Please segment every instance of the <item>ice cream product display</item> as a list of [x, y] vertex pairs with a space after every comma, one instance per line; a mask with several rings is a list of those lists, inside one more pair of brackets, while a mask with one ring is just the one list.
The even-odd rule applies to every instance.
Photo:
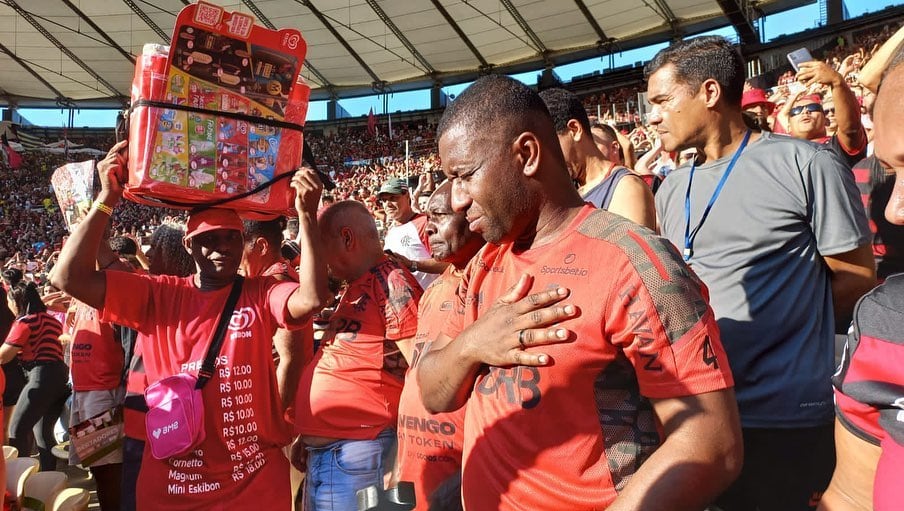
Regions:
[[[178, 15], [171, 47], [148, 44], [136, 63], [130, 119], [129, 180], [125, 193], [131, 200], [158, 205], [190, 207], [241, 194], [294, 171], [301, 162], [302, 132], [310, 90], [298, 74], [305, 59], [306, 45], [300, 33], [294, 29], [270, 30], [256, 25], [248, 14], [226, 11], [218, 6], [200, 2], [186, 7]], [[227, 203], [229, 208], [253, 212], [276, 213], [290, 209], [292, 197], [287, 178], [279, 180], [250, 196]]]

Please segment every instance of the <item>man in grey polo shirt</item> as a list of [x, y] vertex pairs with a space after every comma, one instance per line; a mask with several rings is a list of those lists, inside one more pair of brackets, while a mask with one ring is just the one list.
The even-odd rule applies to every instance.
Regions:
[[708, 288], [733, 373], [744, 434], [745, 462], [740, 479], [716, 504], [724, 511], [767, 509], [773, 511], [814, 509], [828, 483], [834, 466], [832, 387], [835, 314], [850, 316], [855, 301], [874, 285], [875, 279], [867, 221], [852, 174], [838, 156], [827, 147], [748, 129], [740, 109], [745, 65], [739, 53], [722, 37], [702, 37], [680, 42], [660, 52], [647, 66], [648, 96], [653, 106], [650, 122], [660, 134], [664, 151], [697, 148], [697, 160], [669, 174], [655, 198], [662, 234], [675, 244]]

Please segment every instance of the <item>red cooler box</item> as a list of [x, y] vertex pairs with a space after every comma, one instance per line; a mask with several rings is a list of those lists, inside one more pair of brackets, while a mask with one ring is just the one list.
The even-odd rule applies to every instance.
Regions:
[[289, 177], [301, 162], [303, 139], [301, 129], [306, 115], [310, 90], [299, 75], [307, 46], [297, 30], [287, 29], [276, 31], [253, 25], [253, 17], [242, 13], [228, 12], [217, 6], [201, 2], [185, 7], [178, 15], [172, 47], [148, 44], [137, 62], [131, 93], [132, 106], [129, 121], [129, 177], [125, 192], [126, 198], [146, 204], [186, 208], [207, 205], [271, 184], [251, 195], [228, 202], [222, 206], [247, 213], [280, 214], [292, 211], [294, 193], [289, 186]]

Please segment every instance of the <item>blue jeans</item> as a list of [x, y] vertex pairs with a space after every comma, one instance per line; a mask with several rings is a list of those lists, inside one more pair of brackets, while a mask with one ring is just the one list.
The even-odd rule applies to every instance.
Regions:
[[395, 430], [388, 429], [381, 432], [375, 440], [344, 440], [335, 442], [322, 447], [308, 447], [307, 472], [305, 483], [305, 511], [357, 511], [357, 491], [373, 485], [383, 488], [383, 480], [387, 459], [394, 451], [396, 444]]

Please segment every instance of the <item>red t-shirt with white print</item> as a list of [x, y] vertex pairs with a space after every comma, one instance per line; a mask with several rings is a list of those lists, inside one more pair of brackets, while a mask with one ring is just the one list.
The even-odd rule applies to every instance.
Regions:
[[[287, 301], [299, 284], [267, 278], [246, 278], [216, 363], [215, 374], [202, 390], [205, 413], [205, 441], [189, 455], [161, 460], [154, 459], [146, 447], [138, 482], [138, 508], [171, 511], [254, 509], [289, 509], [291, 504], [288, 461], [281, 449], [290, 442], [290, 427], [279, 412], [280, 402], [270, 348], [273, 334], [278, 327], [295, 328], [302, 325], [288, 324]], [[143, 359], [148, 383], [181, 372], [197, 374], [232, 286], [212, 291], [200, 291], [193, 283], [193, 277], [148, 276], [108, 271], [103, 320], [134, 328], [143, 336]]]

